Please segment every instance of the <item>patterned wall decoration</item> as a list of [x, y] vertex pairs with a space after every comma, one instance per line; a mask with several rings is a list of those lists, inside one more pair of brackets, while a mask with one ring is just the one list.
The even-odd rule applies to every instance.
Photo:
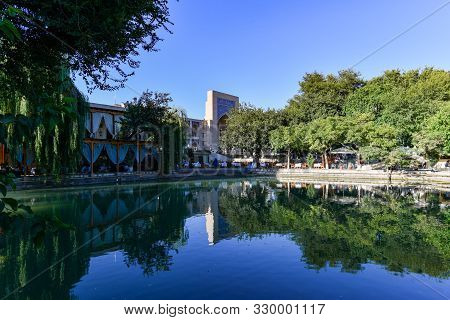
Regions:
[[219, 119], [225, 114], [232, 108], [235, 106], [235, 102], [227, 99], [221, 98], [217, 98], [217, 119]]

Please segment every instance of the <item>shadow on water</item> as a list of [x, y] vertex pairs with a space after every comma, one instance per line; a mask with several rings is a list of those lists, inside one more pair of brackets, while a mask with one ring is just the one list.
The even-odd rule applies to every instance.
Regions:
[[[328, 266], [339, 267], [342, 272], [357, 273], [369, 262], [384, 266], [388, 271], [399, 273], [415, 272], [441, 279], [448, 279], [450, 275], [450, 215], [448, 194], [412, 188], [397, 188], [300, 184], [283, 184], [270, 180], [216, 181], [107, 187], [100, 189], [73, 189], [62, 191], [24, 193], [18, 195], [29, 205], [40, 219], [38, 224], [35, 219], [2, 219], [0, 239], [0, 296], [12, 299], [73, 299], [73, 288], [89, 271], [91, 258], [121, 249], [126, 267], [140, 267], [143, 276], [150, 277], [163, 271], [169, 271], [180, 248], [189, 244], [189, 232], [185, 219], [200, 214], [204, 215], [209, 244], [218, 243], [225, 239], [263, 238], [274, 233], [286, 235], [301, 249], [302, 260], [310, 268], [319, 270]], [[30, 279], [52, 265], [50, 269], [28, 284]], [[68, 254], [66, 260], [56, 263]]]

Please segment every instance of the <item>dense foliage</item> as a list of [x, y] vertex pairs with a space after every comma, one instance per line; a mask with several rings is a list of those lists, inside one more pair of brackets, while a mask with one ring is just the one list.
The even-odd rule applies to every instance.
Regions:
[[299, 93], [290, 100], [285, 111], [290, 121], [294, 123], [302, 123], [329, 116], [339, 115], [343, 115], [344, 111], [344, 105], [348, 96], [360, 87], [364, 85], [364, 81], [360, 78], [359, 74], [351, 70], [341, 70], [337, 76], [331, 74], [326, 76], [317, 72], [311, 73], [307, 73], [299, 84]]
[[168, 93], [163, 93], [146, 91], [139, 97], [125, 103], [125, 109], [126, 111], [122, 120], [121, 121], [121, 134], [126, 138], [132, 138], [139, 132], [156, 130], [157, 132], [165, 120], [164, 119], [170, 108], [169, 103], [173, 100]]
[[[358, 159], [381, 161], [387, 168], [394, 169], [418, 165], [422, 155], [430, 166], [439, 158], [450, 156], [450, 72], [429, 68], [422, 70], [401, 71], [391, 70], [366, 82], [361, 79], [358, 73], [348, 70], [340, 71], [337, 76], [317, 73], [306, 74], [299, 85], [299, 93], [293, 97], [285, 108], [279, 111], [242, 108], [238, 111], [230, 113], [229, 125], [222, 140], [222, 146], [228, 149], [235, 147], [242, 148], [245, 144], [245, 149], [254, 152], [261, 150], [261, 141], [270, 136], [269, 144], [271, 151], [285, 151], [289, 154], [293, 151], [304, 155], [310, 152], [321, 155], [325, 166], [328, 167], [329, 152], [335, 148], [344, 147], [358, 153]], [[267, 125], [269, 118], [276, 128]], [[253, 110], [259, 110], [257, 116]], [[273, 119], [279, 119], [274, 124]]]
[[12, 6], [17, 13], [9, 17], [9, 21], [17, 28], [22, 40], [12, 45], [5, 37], [0, 35], [0, 73], [10, 75], [13, 85], [25, 89], [27, 83], [45, 83], [59, 66], [63, 65], [72, 71], [82, 76], [90, 88], [111, 89], [116, 88], [133, 74], [132, 70], [138, 67], [139, 63], [135, 58], [140, 47], [147, 51], [153, 51], [160, 38], [156, 32], [170, 24], [167, 0], [101, 1], [77, 0], [46, 0], [36, 1], [32, 0], [10, 1], [0, 2], [0, 13]]
[[397, 137], [400, 145], [407, 146], [412, 146], [412, 135], [428, 122], [430, 118], [440, 109], [441, 103], [450, 101], [450, 73], [446, 71], [427, 68], [421, 71], [419, 70], [413, 70], [405, 72], [401, 72], [397, 70], [386, 71], [383, 75], [375, 78], [367, 82], [366, 85], [349, 96], [344, 106], [345, 114], [349, 116], [361, 113], [368, 113], [373, 114], [377, 122], [394, 126], [399, 129]]
[[45, 173], [54, 173], [58, 174], [73, 171], [79, 160], [81, 140], [84, 136], [84, 118], [88, 108], [86, 100], [74, 85], [71, 78], [78, 73], [86, 82], [90, 89], [98, 88], [110, 90], [118, 88], [132, 74], [131, 70], [140, 64], [135, 60], [139, 47], [152, 52], [157, 42], [162, 39], [155, 32], [169, 23], [168, 16], [167, 0], [145, 1], [67, 1], [9, 1], [0, 3], [0, 113], [7, 119], [17, 118], [17, 121], [10, 121], [0, 132], [13, 158], [19, 152], [25, 150]]
[[[96, 89], [110, 90], [120, 88], [140, 63], [135, 59], [140, 48], [154, 52], [156, 43], [162, 39], [155, 33], [169, 24], [167, 0], [115, 1], [76, 1], [72, 0], [54, 1], [27, 1], [0, 1], [0, 143], [6, 146], [10, 156], [9, 163], [13, 166], [35, 163], [42, 173], [58, 175], [75, 171], [79, 163], [81, 143], [84, 136], [84, 123], [88, 105], [86, 99], [74, 85], [73, 77], [79, 74], [85, 81], [89, 90]], [[0, 203], [0, 212], [19, 208], [18, 204], [6, 196], [6, 188], [12, 186], [12, 180], [2, 173], [0, 185], [3, 197]]]
[[440, 106], [435, 114], [430, 117], [426, 122], [422, 123], [419, 131], [413, 133], [413, 144], [419, 149], [421, 153], [432, 159], [436, 159], [443, 155], [450, 155], [450, 101]]
[[270, 132], [282, 124], [282, 118], [278, 111], [272, 110], [265, 110], [243, 103], [240, 107], [232, 109], [229, 114], [226, 124], [226, 129], [220, 136], [220, 141], [221, 149], [231, 151], [238, 149], [244, 153], [248, 153], [256, 157], [260, 157], [263, 151], [270, 150], [271, 147], [269, 138]]
[[163, 93], [146, 91], [139, 97], [125, 103], [126, 110], [121, 121], [121, 130], [120, 135], [126, 138], [133, 138], [140, 139], [140, 134], [146, 133], [147, 137], [142, 143], [148, 143], [161, 148], [159, 165], [161, 172], [167, 173], [174, 169], [175, 165], [180, 163], [184, 155], [185, 137], [185, 129], [187, 125], [185, 112], [180, 109], [168, 106], [172, 100], [168, 93]]
[[[67, 299], [74, 298], [71, 288], [88, 272], [90, 255], [121, 246], [124, 253], [124, 261], [128, 266], [137, 265], [141, 267], [142, 272], [149, 275], [156, 272], [169, 269], [177, 248], [187, 241], [188, 235], [185, 231], [183, 219], [188, 215], [184, 191], [165, 185], [140, 186], [136, 185], [128, 188], [126, 192], [120, 192], [118, 187], [94, 191], [82, 191], [76, 194], [64, 192], [49, 193], [37, 198], [33, 196], [21, 200], [27, 204], [33, 203], [33, 218], [18, 221], [8, 219], [4, 215], [0, 217], [0, 297], [11, 299]], [[119, 203], [123, 204], [119, 211], [108, 209]], [[108, 236], [112, 234], [116, 234], [120, 230], [118, 238]], [[169, 208], [173, 214], [166, 214], [165, 208]], [[93, 205], [101, 211], [91, 211]], [[121, 224], [115, 225], [119, 218]], [[49, 269], [37, 277], [40, 272]], [[91, 219], [92, 212], [96, 215]], [[165, 192], [170, 188], [172, 192]]]

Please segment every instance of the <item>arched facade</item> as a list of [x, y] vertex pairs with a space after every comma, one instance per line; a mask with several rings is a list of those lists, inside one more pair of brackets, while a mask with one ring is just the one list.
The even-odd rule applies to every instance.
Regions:
[[235, 96], [211, 90], [207, 94], [207, 100], [205, 104], [205, 120], [207, 124], [207, 130], [208, 134], [206, 139], [207, 145], [211, 151], [217, 151], [219, 147], [220, 132], [226, 127], [226, 120], [227, 120], [229, 111], [233, 108], [239, 106], [239, 98]]
[[187, 146], [195, 152], [194, 161], [209, 162], [208, 155], [212, 152], [217, 152], [219, 148], [220, 134], [226, 127], [229, 111], [233, 108], [239, 106], [239, 98], [236, 96], [212, 90], [207, 92], [207, 99], [205, 105], [205, 117], [203, 120], [197, 119], [188, 119], [189, 123], [189, 126], [187, 134]]

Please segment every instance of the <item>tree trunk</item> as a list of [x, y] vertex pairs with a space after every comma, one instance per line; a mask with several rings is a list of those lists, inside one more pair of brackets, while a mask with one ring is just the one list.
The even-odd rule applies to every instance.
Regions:
[[256, 167], [258, 166], [261, 153], [261, 151], [257, 151], [253, 152], [253, 164], [257, 166]]
[[325, 167], [327, 169], [329, 169], [328, 163], [327, 152], [326, 150], [323, 155]]
[[139, 129], [138, 127], [137, 134], [137, 164], [138, 173], [140, 176], [141, 171], [140, 154], [140, 144], [139, 146], [140, 134]]
[[287, 169], [290, 169], [290, 162], [291, 152], [290, 148], [288, 148], [287, 153]]
[[175, 148], [174, 133], [172, 128], [170, 131], [169, 129], [168, 138], [169, 143], [168, 146], [168, 174], [172, 174], [174, 170], [175, 158]]
[[356, 203], [360, 204], [361, 202], [361, 185], [358, 185], [358, 202]]
[[164, 161], [165, 159], [164, 154], [165, 150], [164, 141], [164, 135], [165, 131], [164, 128], [161, 128], [160, 135], [161, 135], [160, 142], [160, 155], [158, 163], [159, 165], [159, 174], [160, 176], [164, 175]]
[[116, 174], [118, 177], [119, 173], [119, 143], [117, 143], [116, 146], [116, 157], [117, 161], [116, 166]]

